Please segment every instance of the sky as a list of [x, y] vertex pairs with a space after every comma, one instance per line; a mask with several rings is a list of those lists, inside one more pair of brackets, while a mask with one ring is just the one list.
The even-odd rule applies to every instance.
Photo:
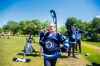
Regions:
[[54, 9], [56, 12], [57, 16], [58, 26], [64, 25], [65, 22], [68, 17], [72, 17], [72, 16], [77, 18], [80, 19], [87, 21], [91, 20], [94, 18], [92, 17], [99, 16], [100, 14], [100, 0], [0, 0], [0, 25], [1, 27], [7, 23], [9, 21], [13, 20], [18, 22], [22, 20], [27, 20], [38, 19], [44, 21], [48, 20], [51, 21], [52, 21], [52, 19], [49, 12], [51, 10], [49, 9]]

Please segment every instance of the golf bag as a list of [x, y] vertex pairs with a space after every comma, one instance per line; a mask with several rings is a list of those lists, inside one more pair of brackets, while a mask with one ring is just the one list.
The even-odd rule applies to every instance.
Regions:
[[17, 55], [22, 55], [22, 58], [14, 57], [12, 60], [15, 62], [30, 62], [32, 60], [24, 57], [26, 56], [24, 55], [28, 55], [32, 54], [33, 50], [34, 50], [32, 46], [32, 38], [29, 37], [26, 42], [26, 45], [24, 47], [24, 53], [17, 53]]
[[32, 34], [31, 36], [30, 34], [28, 39], [26, 39], [26, 45], [24, 47], [24, 51], [25, 55], [29, 55], [33, 53], [34, 51], [35, 53], [35, 50], [32, 46]]

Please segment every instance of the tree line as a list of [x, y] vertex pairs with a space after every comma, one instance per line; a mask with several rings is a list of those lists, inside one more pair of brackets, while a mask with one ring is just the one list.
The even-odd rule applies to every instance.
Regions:
[[99, 17], [95, 17], [90, 21], [83, 21], [79, 19], [78, 19], [75, 17], [70, 17], [66, 20], [65, 25], [66, 26], [62, 26], [60, 29], [60, 31], [61, 33], [66, 35], [66, 30], [67, 32], [66, 28], [67, 30], [70, 25], [74, 25], [80, 29], [80, 30], [84, 31], [84, 38], [88, 39], [92, 41], [98, 41], [96, 40], [100, 41], [100, 18]]
[[[3, 25], [0, 29], [0, 33], [5, 32], [10, 32], [14, 35], [19, 34], [24, 34], [22, 35], [28, 34], [31, 29], [33, 35], [38, 35], [41, 29], [46, 29], [48, 25], [49, 21], [41, 21], [37, 19], [33, 19], [35, 20], [25, 20], [17, 22], [15, 21], [8, 21], [7, 24]], [[65, 25], [64, 25], [59, 28], [58, 27], [58, 31], [62, 33], [62, 34], [66, 34], [67, 29], [69, 25], [75, 25], [80, 29], [84, 31], [89, 33], [90, 31], [92, 38], [93, 39], [99, 38], [98, 37], [98, 35], [100, 39], [100, 18], [96, 17], [95, 17], [90, 21], [86, 22], [88, 21], [83, 21], [80, 19], [75, 18], [77, 17], [70, 17], [68, 18], [67, 19], [65, 23]]]
[[7, 24], [3, 25], [1, 29], [0, 27], [0, 32], [6, 32], [4, 33], [9, 32], [10, 32], [14, 35], [19, 34], [24, 34], [22, 35], [28, 34], [31, 29], [33, 35], [38, 35], [39, 31], [42, 29], [47, 27], [48, 23], [48, 21], [45, 21], [43, 22], [36, 19], [34, 20], [27, 20], [18, 22], [14, 21], [8, 21]]

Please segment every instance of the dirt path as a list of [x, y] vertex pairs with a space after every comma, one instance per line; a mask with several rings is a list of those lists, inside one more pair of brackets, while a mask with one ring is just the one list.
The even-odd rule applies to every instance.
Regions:
[[58, 60], [58, 64], [61, 66], [87, 66], [85, 65], [90, 64], [89, 61], [87, 61], [84, 57], [80, 55], [76, 55], [77, 57], [78, 58], [68, 57], [66, 55], [66, 58], [62, 58]]
[[[90, 65], [90, 62], [85, 58], [81, 55], [77, 54], [77, 56], [76, 54], [77, 58], [67, 57], [66, 55], [66, 58], [62, 58], [58, 60], [59, 65], [64, 66], [66, 65], [67, 66], [83, 66]], [[88, 47], [94, 50], [95, 52], [100, 53], [100, 47], [97, 47], [97, 46], [85, 43], [83, 43], [84, 48], [85, 47]], [[63, 65], [63, 64], [64, 64], [65, 65]]]

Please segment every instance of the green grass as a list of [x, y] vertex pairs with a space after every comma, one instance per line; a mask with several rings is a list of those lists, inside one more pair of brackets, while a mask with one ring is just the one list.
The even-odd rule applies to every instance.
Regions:
[[[0, 66], [41, 66], [43, 63], [42, 58], [40, 56], [34, 57], [30, 56], [25, 58], [30, 58], [32, 61], [29, 63], [20, 63], [12, 62], [12, 58], [15, 57], [20, 57], [21, 59], [22, 56], [15, 55], [17, 54], [15, 53], [22, 52], [23, 48], [25, 44], [25, 40], [26, 38], [25, 37], [18, 39], [15, 40], [12, 36], [11, 39], [0, 39], [0, 52], [1, 50], [0, 55], [0, 59], [2, 59], [2, 61], [0, 61]], [[35, 44], [34, 43], [35, 47], [36, 49], [37, 47], [37, 52], [39, 50], [39, 46]]]
[[[26, 41], [26, 39], [23, 35], [22, 37], [10, 37], [10, 39], [2, 38], [4, 39], [0, 38], [0, 66], [43, 66], [43, 57], [39, 56], [33, 57], [35, 56], [26, 56], [26, 58], [30, 58], [31, 60], [31, 62], [27, 63], [17, 63], [12, 61], [12, 58], [15, 57], [21, 57], [19, 58], [23, 57], [15, 54], [18, 53], [22, 52], [24, 46]], [[84, 44], [83, 49], [83, 54], [86, 53], [90, 53], [90, 56], [85, 57], [90, 61], [93, 62], [100, 63], [99, 59], [100, 61], [100, 53], [99, 53], [93, 49], [93, 48], [88, 46], [87, 44], [91, 44], [93, 42], [84, 42], [83, 46]], [[38, 43], [38, 39], [40, 38], [34, 37], [35, 42], [34, 40], [35, 43], [33, 43], [33, 47], [37, 50], [35, 51], [40, 51], [40, 47]], [[68, 66], [65, 64], [63, 64], [67, 62], [63, 61], [62, 61], [61, 57], [57, 62], [57, 66]], [[64, 58], [62, 59], [66, 59], [68, 58]]]
[[[90, 62], [94, 62], [98, 64], [100, 64], [100, 49], [96, 49], [95, 47], [97, 47], [97, 44], [95, 44], [92, 42], [83, 42], [84, 45], [81, 47], [83, 47], [82, 51], [83, 49], [83, 55], [86, 55], [84, 54], [88, 53], [88, 56], [85, 56]], [[91, 44], [92, 45], [87, 45], [87, 44]], [[98, 44], [100, 43], [99, 41]]]
[[[31, 62], [27, 63], [23, 63], [21, 62], [17, 63], [12, 61], [13, 56], [14, 57], [17, 57], [22, 58], [22, 56], [18, 55], [15, 54], [22, 52], [23, 49], [26, 41], [26, 38], [24, 37], [10, 37], [10, 39], [3, 38], [2, 40], [0, 37], [0, 66], [43, 66], [43, 57], [39, 56], [27, 56], [25, 57], [31, 59]], [[35, 37], [34, 38], [35, 42], [34, 40], [35, 43], [33, 43], [33, 47], [37, 50], [35, 51], [40, 51], [40, 47], [38, 43], [38, 39], [39, 38]], [[57, 66], [67, 66], [58, 60], [57, 63], [58, 61]]]
[[84, 41], [88, 44], [94, 45], [100, 47], [100, 42], [94, 42]]

